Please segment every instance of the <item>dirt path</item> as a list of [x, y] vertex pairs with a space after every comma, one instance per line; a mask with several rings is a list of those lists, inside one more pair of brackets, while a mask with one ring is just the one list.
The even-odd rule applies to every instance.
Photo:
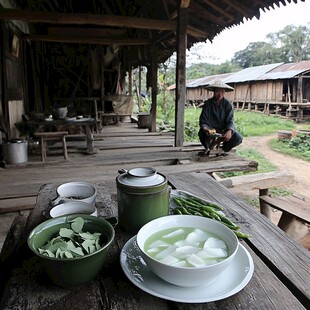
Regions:
[[[309, 176], [310, 166], [310, 162], [301, 160], [293, 157], [282, 154], [272, 150], [268, 144], [270, 140], [277, 137], [277, 133], [269, 136], [245, 138], [243, 142], [239, 147], [241, 149], [254, 148], [262, 154], [264, 155], [264, 157], [277, 167], [280, 171], [290, 171], [294, 176], [295, 182], [291, 185], [287, 186], [285, 189], [292, 191], [296, 194], [301, 195], [305, 197], [307, 201], [310, 201], [310, 180]], [[300, 231], [301, 238], [297, 241], [310, 250], [310, 226], [305, 224], [303, 228]], [[276, 211], [272, 213], [272, 221], [277, 224], [281, 215], [281, 211], [273, 210]]]
[[272, 150], [268, 144], [268, 141], [272, 139], [277, 137], [277, 134], [267, 136], [244, 138], [244, 142], [240, 145], [240, 149], [253, 148], [257, 149], [265, 157], [280, 170], [290, 171], [294, 175], [295, 183], [287, 187], [287, 189], [304, 196], [310, 199], [310, 179], [309, 175], [310, 169], [310, 162], [301, 160], [293, 157], [281, 154]]

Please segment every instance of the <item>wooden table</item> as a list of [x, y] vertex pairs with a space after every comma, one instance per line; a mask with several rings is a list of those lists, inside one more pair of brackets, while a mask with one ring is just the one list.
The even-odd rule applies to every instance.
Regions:
[[[242, 231], [253, 236], [247, 240], [240, 240], [241, 244], [248, 250], [253, 259], [255, 268], [253, 276], [245, 288], [231, 297], [208, 303], [184, 303], [169, 301], [156, 297], [141, 290], [131, 283], [122, 271], [119, 258], [122, 247], [132, 236], [117, 227], [115, 241], [110, 249], [108, 260], [99, 275], [89, 283], [81, 286], [69, 289], [63, 289], [50, 284], [37, 263], [37, 258], [32, 255], [25, 242], [30, 230], [45, 219], [44, 215], [48, 210], [49, 201], [57, 196], [55, 192], [57, 184], [46, 184], [42, 186], [38, 195], [36, 206], [28, 219], [21, 216], [16, 219], [5, 242], [1, 256], [1, 282], [6, 283], [0, 305], [0, 309], [106, 309], [242, 309], [310, 309], [310, 255], [306, 250], [265, 217], [244, 202], [208, 175], [203, 173], [182, 173], [167, 175], [169, 181], [174, 188], [188, 191], [203, 198], [215, 201], [225, 207], [227, 216], [242, 227]], [[115, 201], [116, 185], [114, 181], [96, 184], [98, 191], [96, 202], [100, 216], [109, 217], [117, 215], [117, 206]]]
[[47, 120], [33, 121], [29, 122], [29, 123], [46, 128], [49, 130], [53, 130], [54, 127], [61, 126], [67, 128], [71, 126], [76, 127], [81, 126], [84, 128], [86, 137], [86, 145], [87, 149], [86, 153], [91, 155], [97, 153], [97, 150], [95, 149], [94, 142], [93, 129], [95, 125], [96, 127], [96, 123], [95, 119], [91, 118], [77, 119], [76, 120], [68, 118], [69, 119]]

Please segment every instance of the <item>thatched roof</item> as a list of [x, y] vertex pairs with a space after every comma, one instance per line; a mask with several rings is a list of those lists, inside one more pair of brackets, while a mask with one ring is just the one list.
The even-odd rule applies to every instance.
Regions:
[[[163, 62], [176, 51], [177, 33], [178, 8], [180, 3], [182, 9], [188, 17], [187, 38], [188, 49], [196, 43], [208, 40], [212, 41], [215, 36], [225, 29], [235, 26], [243, 22], [244, 19], [260, 18], [260, 9], [267, 10], [274, 9], [281, 3], [285, 5], [292, 2], [296, 3], [305, 0], [253, 0], [249, 1], [243, 0], [223, 0], [219, 1], [209, 0], [154, 0], [150, 1], [142, 0], [98, 0], [94, 1], [84, 0], [15, 0], [16, 4], [8, 7], [7, 3], [13, 3], [13, 0], [1, 0], [0, 2], [7, 9], [0, 9], [0, 19], [28, 21], [30, 32], [23, 37], [30, 40], [86, 44], [105, 45], [125, 51], [133, 66], [150, 64], [150, 47], [157, 47], [158, 55], [158, 62]], [[181, 22], [187, 22], [184, 18]]]

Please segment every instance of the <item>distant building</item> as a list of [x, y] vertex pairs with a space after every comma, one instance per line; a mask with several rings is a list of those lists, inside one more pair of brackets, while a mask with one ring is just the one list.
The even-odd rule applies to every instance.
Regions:
[[[310, 120], [310, 61], [303, 61], [296, 63], [278, 63], [247, 68], [235, 73], [231, 73], [209, 76], [190, 81], [186, 83], [187, 104], [194, 104], [198, 105], [212, 96], [212, 92], [206, 90], [205, 87], [216, 80], [220, 79], [224, 82], [235, 88], [235, 91], [227, 93], [226, 97], [232, 101], [236, 109], [246, 109], [259, 111], [270, 114], [275, 114], [291, 118], [300, 121]], [[173, 85], [168, 89], [173, 90]]]

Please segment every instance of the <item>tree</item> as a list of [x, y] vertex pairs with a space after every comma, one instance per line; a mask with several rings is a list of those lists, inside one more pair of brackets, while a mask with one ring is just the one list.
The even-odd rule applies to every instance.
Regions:
[[310, 29], [305, 26], [299, 26], [297, 27], [293, 25], [287, 25], [284, 29], [280, 31], [276, 34], [278, 41], [281, 45], [279, 48], [283, 57], [283, 61], [288, 62], [299, 62], [302, 60], [306, 60], [310, 59]]
[[261, 65], [270, 63], [277, 62], [273, 56], [273, 47], [271, 44], [264, 42], [253, 42], [255, 43], [250, 43], [246, 49], [240, 51], [235, 53], [232, 61], [236, 64], [243, 68], [244, 68]]
[[281, 62], [297, 62], [310, 59], [310, 29], [305, 26], [298, 26], [288, 25], [282, 30], [276, 33], [271, 33], [266, 36], [267, 42], [254, 42], [249, 44], [246, 49], [236, 52], [233, 57], [232, 62], [244, 68], [266, 64]]

